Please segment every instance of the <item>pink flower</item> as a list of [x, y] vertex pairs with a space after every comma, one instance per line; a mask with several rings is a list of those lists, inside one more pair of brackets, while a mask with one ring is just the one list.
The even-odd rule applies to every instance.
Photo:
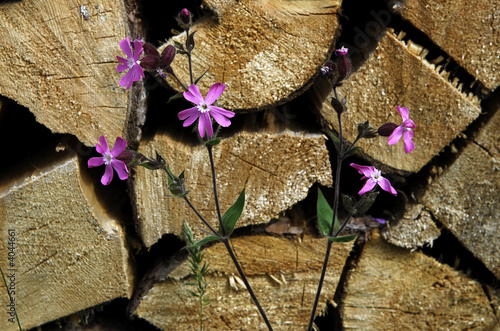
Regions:
[[122, 87], [126, 87], [127, 91], [129, 89], [134, 81], [139, 81], [140, 79], [145, 77], [143, 70], [137, 61], [139, 60], [139, 58], [143, 51], [143, 44], [142, 40], [135, 39], [134, 44], [134, 52], [132, 52], [130, 38], [127, 36], [126, 38], [120, 41], [120, 46], [124, 53], [127, 55], [128, 59], [123, 58], [119, 56], [116, 57], [120, 63], [117, 68], [117, 72], [121, 72], [129, 69], [129, 71], [120, 79], [119, 83]]
[[360, 180], [368, 179], [364, 186], [357, 194], [362, 195], [367, 192], [373, 189], [378, 184], [383, 190], [388, 192], [396, 196], [397, 196], [397, 193], [390, 183], [387, 179], [381, 176], [381, 171], [372, 166], [363, 166], [352, 163], [349, 165], [357, 170], [361, 174], [364, 176]]
[[388, 138], [388, 144], [393, 145], [397, 143], [403, 135], [405, 153], [410, 153], [414, 148], [414, 143], [412, 142], [413, 134], [413, 130], [416, 126], [413, 120], [409, 118], [409, 113], [408, 108], [397, 105], [397, 110], [401, 115], [403, 119], [403, 123], [399, 126], [395, 128], [391, 135]]
[[205, 136], [205, 131], [207, 131], [210, 138], [213, 134], [212, 122], [210, 116], [221, 126], [226, 127], [232, 123], [227, 119], [234, 117], [234, 113], [219, 107], [212, 105], [223, 92], [226, 86], [225, 84], [219, 83], [215, 83], [209, 90], [205, 99], [202, 96], [197, 86], [193, 84], [189, 87], [189, 91], [184, 92], [184, 98], [197, 106], [179, 112], [178, 117], [181, 120], [185, 120], [182, 126], [186, 127], [190, 125], [199, 118], [198, 127], [199, 133], [202, 138]]
[[116, 171], [120, 179], [124, 180], [128, 178], [128, 170], [126, 164], [122, 160], [126, 159], [130, 160], [131, 156], [131, 152], [125, 150], [127, 143], [123, 138], [117, 137], [112, 151], [110, 151], [105, 136], [101, 136], [97, 145], [96, 143], [96, 151], [103, 155], [100, 157], [93, 157], [88, 160], [88, 167], [90, 168], [100, 166], [105, 163], [105, 172], [101, 179], [101, 183], [104, 185], [109, 185], [113, 178], [113, 168]]
[[345, 48], [343, 45], [341, 48], [335, 51], [335, 54], [338, 56], [343, 55], [347, 55], [348, 53], [348, 48]]

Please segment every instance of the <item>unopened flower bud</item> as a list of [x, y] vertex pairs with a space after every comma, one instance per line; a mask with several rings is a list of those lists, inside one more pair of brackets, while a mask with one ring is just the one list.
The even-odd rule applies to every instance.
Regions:
[[192, 20], [191, 14], [188, 9], [184, 8], [185, 9], [182, 9], [177, 18], [177, 20], [180, 26], [185, 29], [191, 26]]
[[380, 136], [389, 137], [392, 133], [398, 126], [394, 123], [388, 122], [390, 123], [386, 123], [379, 127], [377, 131]]
[[176, 50], [174, 46], [172, 45], [168, 45], [163, 51], [160, 58], [160, 68], [162, 69], [166, 69], [172, 62], [175, 56], [176, 52]]
[[339, 82], [345, 79], [350, 75], [351, 69], [351, 62], [347, 53], [348, 53], [348, 49], [343, 47], [341, 49], [337, 50], [336, 49], [336, 54], [339, 56], [337, 62], [338, 78], [338, 82]]

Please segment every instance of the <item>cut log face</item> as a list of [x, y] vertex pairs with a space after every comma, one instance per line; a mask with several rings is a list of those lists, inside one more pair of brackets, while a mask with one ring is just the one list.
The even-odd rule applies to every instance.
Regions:
[[497, 110], [495, 115], [482, 130], [478, 137], [468, 145], [458, 158], [442, 175], [433, 182], [422, 199], [423, 203], [441, 223], [447, 227], [458, 239], [465, 246], [478, 258], [479, 258], [496, 277], [500, 278], [500, 249], [498, 245], [500, 241], [500, 228], [497, 223], [500, 218], [500, 163], [500, 139], [498, 133], [500, 129], [500, 112]]
[[470, 2], [466, 2], [428, 0], [424, 2], [416, 0], [407, 0], [402, 5], [394, 6], [394, 9], [431, 39], [458, 63], [487, 87], [493, 91], [500, 83], [500, 48], [498, 47], [500, 19], [500, 3], [496, 1], [482, 0]]
[[[275, 330], [306, 330], [324, 257], [326, 239], [317, 239], [306, 235], [302, 241], [266, 236], [239, 237], [231, 240], [231, 244], [248, 277], [249, 281]], [[245, 288], [241, 285], [238, 274], [223, 244], [219, 243], [206, 250], [206, 258], [210, 265], [210, 272], [207, 278], [207, 293], [211, 299], [211, 304], [204, 309], [204, 330], [263, 330], [267, 328], [258, 311]], [[177, 270], [165, 281], [157, 284], [143, 300], [135, 313], [163, 330], [171, 329], [174, 324], [178, 330], [194, 329], [199, 323], [199, 299], [189, 296], [187, 290], [193, 288], [182, 284], [186, 281], [190, 281], [188, 268], [185, 264]], [[318, 311], [326, 307], [326, 302], [332, 298], [344, 265], [352, 246], [352, 243], [335, 243], [330, 258], [319, 306]]]
[[[341, 1], [295, 1], [277, 0], [255, 1], [251, 0], [237, 1], [205, 0], [204, 4], [216, 14], [216, 18], [199, 21], [192, 27], [192, 31], [196, 31], [195, 38], [196, 45], [193, 54], [193, 71], [196, 78], [208, 69], [207, 73], [198, 84], [203, 95], [214, 82], [221, 82], [227, 84], [226, 92], [219, 100], [219, 104], [227, 109], [242, 110], [268, 108], [285, 102], [304, 91], [312, 82], [322, 64], [331, 53], [338, 24], [337, 16]], [[189, 70], [187, 58], [179, 54], [173, 62], [172, 67], [178, 76], [189, 86]], [[169, 79], [169, 84], [181, 92], [180, 86], [173, 79]], [[173, 38], [178, 42], [185, 43], [185, 33]]]
[[124, 136], [127, 120], [128, 94], [118, 83], [121, 76], [116, 70], [117, 66], [116, 55], [124, 55], [119, 46], [119, 41], [128, 35], [123, 1], [85, 1], [86, 11], [89, 15], [88, 19], [82, 16], [80, 2], [61, 0], [44, 0], [40, 1], [22, 1], [5, 3], [0, 6], [0, 69], [0, 94], [10, 98], [29, 109], [36, 117], [38, 122], [55, 132], [72, 134], [88, 146], [95, 145], [100, 135], [111, 137]]
[[345, 329], [373, 330], [404, 329], [404, 330], [487, 329], [496, 323], [496, 318], [481, 285], [446, 265], [442, 265], [421, 253], [400, 249], [386, 243], [379, 236], [374, 236], [372, 241], [366, 244], [357, 266], [348, 277], [347, 291], [341, 307]]
[[[295, 133], [288, 131], [281, 133], [268, 133], [264, 132], [243, 132], [222, 141], [214, 150], [215, 167], [217, 172], [218, 192], [222, 214], [236, 201], [243, 188], [247, 191], [244, 211], [236, 227], [252, 224], [266, 223], [297, 202], [305, 198], [311, 186], [317, 182], [323, 185], [331, 185], [331, 169], [324, 136], [315, 134]], [[135, 176], [134, 191], [141, 237], [146, 246], [152, 246], [164, 233], [171, 233], [183, 237], [183, 220], [189, 220], [193, 230], [203, 225], [183, 200], [169, 197], [167, 177], [163, 171], [152, 171], [139, 167]], [[139, 148], [140, 153], [153, 156], [157, 153], [163, 156], [175, 175], [179, 175], [185, 168], [186, 189], [190, 190], [189, 199], [211, 225], [218, 228], [214, 202], [209, 158], [205, 146], [189, 146], [164, 133], [157, 133], [153, 140], [142, 144]], [[288, 156], [285, 162], [281, 156]]]
[[[388, 166], [400, 170], [416, 173], [447, 145], [480, 114], [481, 109], [477, 98], [463, 94], [453, 85], [448, 82], [446, 72], [438, 73], [432, 65], [409, 49], [403, 41], [398, 40], [389, 30], [381, 40], [377, 48], [363, 66], [348, 79], [338, 90], [340, 98], [347, 97], [347, 112], [343, 114], [343, 128], [346, 138], [352, 142], [358, 133], [356, 123], [363, 123], [368, 120], [373, 127], [377, 128], [388, 121], [400, 125], [403, 121], [395, 106], [400, 105], [408, 108], [410, 117], [416, 124], [413, 141], [415, 145], [414, 151], [405, 155], [402, 140], [397, 144], [390, 147], [387, 143], [387, 138], [363, 139], [358, 144], [367, 155]], [[321, 115], [336, 129], [338, 128], [337, 115], [331, 106], [329, 97], [323, 104]]]
[[[14, 273], [14, 277], [9, 279], [9, 284], [14, 284], [13, 295], [17, 312], [23, 327], [28, 329], [101, 303], [117, 298], [131, 296], [133, 281], [128, 252], [125, 245], [125, 234], [117, 219], [113, 218], [95, 198], [94, 187], [88, 178], [81, 177], [78, 158], [73, 156], [59, 161], [18, 183], [11, 183], [10, 188], [4, 184], [0, 193], [0, 232], [2, 236], [0, 243], [0, 255], [14, 259], [1, 258], [0, 263], [5, 276]], [[12, 323], [6, 318], [0, 318], [0, 330], [18, 330], [17, 322]], [[0, 284], [0, 302], [3, 308], [10, 303], [3, 280]]]

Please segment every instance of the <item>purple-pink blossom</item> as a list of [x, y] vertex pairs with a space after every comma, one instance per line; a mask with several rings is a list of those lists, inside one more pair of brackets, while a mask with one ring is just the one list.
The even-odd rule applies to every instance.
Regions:
[[397, 192], [391, 185], [389, 181], [385, 178], [381, 176], [381, 171], [373, 166], [363, 166], [352, 163], [349, 165], [357, 170], [361, 174], [364, 176], [360, 180], [368, 179], [363, 187], [357, 194], [362, 195], [367, 192], [372, 190], [376, 185], [380, 186], [383, 190], [388, 192], [396, 196], [397, 196]]
[[134, 51], [132, 51], [130, 39], [128, 36], [126, 38], [120, 41], [120, 46], [123, 51], [126, 55], [128, 59], [118, 56], [116, 57], [120, 63], [117, 68], [117, 72], [121, 72], [128, 69], [129, 71], [120, 79], [119, 83], [122, 87], [126, 87], [127, 91], [129, 89], [134, 81], [139, 81], [140, 79], [145, 77], [142, 69], [138, 62], [139, 58], [143, 51], [143, 41], [138, 39], [134, 40]]
[[182, 111], [178, 113], [178, 118], [181, 120], [185, 120], [182, 126], [186, 127], [192, 124], [198, 119], [198, 128], [200, 136], [203, 138], [206, 131], [209, 137], [212, 137], [213, 131], [211, 117], [221, 126], [226, 127], [232, 124], [228, 118], [232, 118], [235, 114], [232, 112], [216, 106], [212, 105], [221, 95], [227, 85], [220, 83], [215, 83], [208, 91], [206, 98], [203, 98], [197, 86], [193, 84], [189, 87], [189, 91], [184, 92], [184, 98], [197, 106]]
[[105, 172], [101, 179], [101, 183], [104, 185], [109, 185], [113, 178], [113, 169], [116, 171], [120, 179], [124, 180], [128, 178], [128, 168], [123, 160], [127, 160], [131, 161], [132, 156], [131, 152], [125, 150], [127, 143], [123, 138], [117, 136], [112, 152], [110, 150], [105, 136], [100, 136], [98, 145], [96, 143], [96, 151], [103, 155], [99, 157], [93, 157], [88, 160], [88, 167], [90, 168], [105, 165]]
[[405, 153], [410, 153], [414, 148], [414, 144], [412, 140], [413, 136], [413, 130], [416, 126], [413, 120], [409, 118], [409, 111], [407, 107], [402, 107], [398, 105], [397, 108], [398, 111], [401, 115], [403, 119], [403, 123], [399, 126], [395, 128], [391, 135], [388, 138], [388, 145], [394, 145], [399, 141], [401, 137], [403, 137]]
[[339, 49], [335, 50], [335, 54], [338, 56], [343, 55], [347, 55], [348, 53], [348, 48], [346, 48], [343, 46]]

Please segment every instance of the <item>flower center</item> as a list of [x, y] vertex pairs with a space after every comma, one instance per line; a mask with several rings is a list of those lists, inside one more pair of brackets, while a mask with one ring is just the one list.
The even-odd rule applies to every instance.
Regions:
[[105, 153], [103, 156], [105, 164], [108, 165], [112, 163], [113, 157], [110, 153]]
[[381, 176], [381, 171], [379, 170], [375, 170], [377, 171], [373, 172], [371, 176], [374, 181], [377, 182], [379, 181]]
[[199, 111], [202, 113], [204, 113], [210, 110], [209, 106], [206, 103], [202, 102], [197, 106]]
[[133, 58], [129, 58], [128, 61], [128, 68], [131, 69], [133, 68], [136, 63], [136, 62]]

